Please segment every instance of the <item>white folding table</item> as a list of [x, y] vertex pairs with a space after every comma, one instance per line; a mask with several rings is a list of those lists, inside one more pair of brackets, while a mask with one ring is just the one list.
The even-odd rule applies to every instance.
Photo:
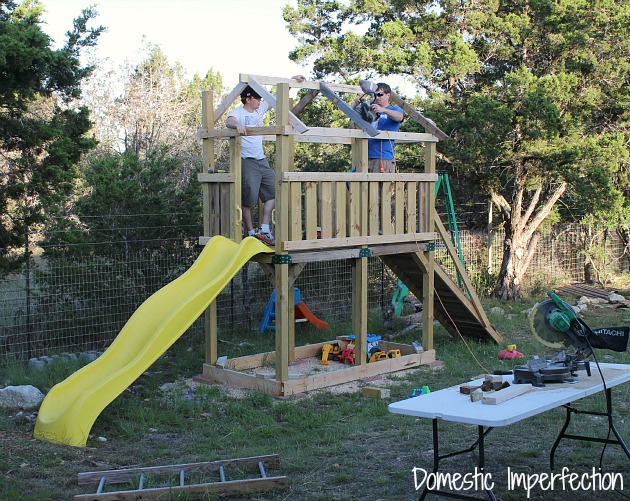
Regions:
[[[604, 377], [604, 383], [596, 365], [591, 363], [591, 377], [583, 369], [578, 371], [578, 381], [574, 383], [547, 383], [545, 387], [531, 387], [530, 391], [496, 405], [484, 404], [480, 401], [472, 402], [468, 396], [459, 392], [459, 385], [393, 403], [388, 406], [389, 412], [433, 420], [434, 472], [438, 472], [440, 460], [472, 451], [478, 447], [478, 466], [480, 470], [484, 467], [484, 437], [495, 427], [510, 425], [527, 418], [561, 406], [566, 408], [565, 422], [550, 451], [550, 468], [554, 469], [554, 453], [561, 439], [572, 439], [620, 445], [629, 459], [630, 452], [614, 425], [612, 417], [612, 404], [611, 389], [630, 380], [630, 365], [622, 364], [601, 363], [600, 368]], [[438, 420], [442, 420], [478, 426], [478, 439], [472, 446], [464, 450], [442, 455], [439, 454]], [[607, 416], [608, 423], [616, 439], [581, 436], [565, 433], [569, 425], [571, 413], [575, 413]], [[570, 405], [570, 403], [602, 391], [606, 391], [607, 403], [607, 412], [581, 411]], [[431, 490], [425, 487], [419, 499], [424, 499], [427, 494], [439, 492], [441, 496], [463, 499], [479, 499], [474, 497], [458, 493]], [[485, 491], [490, 499], [496, 500], [492, 490]], [[504, 380], [512, 384], [513, 375], [505, 375]], [[481, 385], [484, 379], [479, 379], [470, 383]]]

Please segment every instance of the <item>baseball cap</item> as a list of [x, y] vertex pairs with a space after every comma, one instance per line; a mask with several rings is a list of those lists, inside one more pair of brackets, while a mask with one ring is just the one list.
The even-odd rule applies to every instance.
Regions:
[[241, 93], [240, 95], [242, 100], [244, 100], [248, 97], [253, 97], [257, 99], [261, 99], [261, 96], [249, 86], [247, 86]]

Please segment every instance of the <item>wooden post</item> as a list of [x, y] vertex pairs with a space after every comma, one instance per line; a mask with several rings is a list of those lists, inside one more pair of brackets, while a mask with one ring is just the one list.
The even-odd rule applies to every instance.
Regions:
[[[276, 182], [276, 221], [275, 232], [276, 242], [275, 269], [276, 309], [276, 361], [276, 380], [283, 382], [288, 382], [288, 367], [294, 348], [291, 344], [291, 337], [290, 330], [294, 323], [294, 316], [290, 313], [294, 310], [293, 297], [293, 288], [289, 286], [289, 255], [281, 250], [282, 242], [288, 240], [289, 232], [289, 209], [288, 205], [290, 201], [289, 183], [282, 181], [282, 173], [290, 168], [290, 140], [288, 136], [276, 135], [276, 158], [275, 162]], [[289, 87], [287, 83], [277, 84], [276, 103], [276, 119], [278, 125], [289, 125]]]
[[[423, 332], [423, 345], [425, 350], [433, 350], [433, 344], [434, 302], [434, 250], [424, 251], [424, 255], [428, 264], [424, 273], [423, 280], [423, 320], [422, 324]], [[428, 187], [428, 192], [425, 192], [425, 201], [423, 209], [424, 216], [427, 218], [427, 231], [434, 231], [434, 220], [435, 188], [434, 183], [430, 183]], [[425, 173], [435, 173], [436, 169], [436, 144], [432, 142], [428, 142], [424, 144], [425, 148]]]
[[[355, 336], [355, 365], [362, 365], [367, 363], [366, 351], [367, 347], [367, 291], [368, 257], [360, 257], [354, 260], [352, 271], [352, 318], [353, 332]], [[353, 210], [353, 214], [359, 217], [353, 217], [351, 235], [368, 236], [368, 199], [369, 193], [368, 182], [361, 182], [359, 188], [351, 191]], [[352, 155], [353, 167], [360, 173], [366, 173], [368, 169], [367, 139], [352, 139]], [[367, 249], [367, 245], [362, 248]]]
[[[213, 91], [204, 91], [202, 94], [202, 128], [214, 128]], [[214, 138], [204, 138], [202, 141], [202, 172], [208, 172], [208, 169], [214, 169]], [[203, 183], [202, 185], [204, 220], [204, 236], [213, 236], [210, 232], [210, 187], [208, 183]]]
[[229, 232], [228, 237], [238, 243], [242, 240], [242, 221], [241, 194], [242, 190], [241, 185], [241, 158], [242, 146], [240, 137], [231, 137], [229, 141], [230, 155], [230, 172], [232, 176], [232, 181], [229, 196], [229, 211], [230, 215], [229, 220]]
[[[215, 299], [206, 310], [204, 316], [205, 324], [204, 328], [205, 334], [205, 362], [209, 364], [215, 364], [218, 357], [217, 305]], [[204, 230], [204, 236], [208, 237], [215, 236], [211, 230], [211, 205], [210, 200], [212, 187], [207, 183], [202, 183], [203, 210]], [[204, 91], [202, 94], [202, 128], [214, 128], [214, 116], [213, 91]], [[202, 172], [208, 172], [208, 169], [214, 169], [214, 138], [204, 138], [202, 141]]]
[[205, 315], [205, 345], [206, 349], [205, 360], [205, 364], [215, 364], [218, 358], [218, 339], [217, 316], [217, 302], [215, 298], [206, 310]]

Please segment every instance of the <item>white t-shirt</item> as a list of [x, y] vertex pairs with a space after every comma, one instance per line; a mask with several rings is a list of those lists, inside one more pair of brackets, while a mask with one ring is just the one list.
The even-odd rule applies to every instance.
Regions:
[[[232, 116], [236, 118], [240, 124], [250, 127], [260, 127], [263, 123], [263, 117], [270, 107], [266, 101], [261, 101], [258, 109], [251, 113], [246, 110], [242, 106], [231, 111], [228, 116]], [[264, 158], [263, 143], [262, 136], [242, 136], [242, 158], [250, 158], [260, 159]]]

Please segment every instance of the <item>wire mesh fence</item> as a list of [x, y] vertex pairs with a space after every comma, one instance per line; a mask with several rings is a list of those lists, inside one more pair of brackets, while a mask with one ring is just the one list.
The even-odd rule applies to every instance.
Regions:
[[[5, 277], [0, 283], [0, 358], [28, 358], [59, 353], [102, 349], [109, 345], [143, 301], [187, 270], [197, 257], [201, 249], [188, 243], [196, 238], [191, 235], [190, 239], [166, 247], [163, 240], [145, 241], [140, 248], [101, 255], [95, 252], [55, 252], [33, 257], [20, 273]], [[217, 304], [220, 334], [227, 335], [236, 330], [256, 331], [273, 292], [273, 286], [261, 267], [256, 262], [249, 262], [231, 281], [217, 297]], [[304, 301], [314, 314], [326, 321], [347, 320], [351, 316], [352, 264], [349, 260], [315, 262], [307, 264], [295, 283]], [[540, 242], [526, 278], [525, 287], [547, 286], [568, 281], [581, 281], [585, 279], [586, 254], [577, 251], [582, 230], [578, 227], [562, 227], [544, 237]], [[486, 295], [492, 288], [492, 277], [498, 273], [503, 249], [503, 236], [501, 230], [493, 232], [491, 242], [486, 233], [460, 231], [463, 257], [468, 274], [480, 295]], [[368, 299], [370, 308], [385, 311], [391, 302], [398, 279], [378, 258], [369, 258], [369, 280]], [[630, 270], [630, 260], [627, 243], [618, 235], [611, 233], [602, 243], [608, 261], [605, 265], [608, 273], [619, 273]], [[436, 255], [439, 264], [456, 276], [453, 264], [438, 244]], [[187, 331], [186, 336], [202, 335], [203, 320], [199, 318]]]

